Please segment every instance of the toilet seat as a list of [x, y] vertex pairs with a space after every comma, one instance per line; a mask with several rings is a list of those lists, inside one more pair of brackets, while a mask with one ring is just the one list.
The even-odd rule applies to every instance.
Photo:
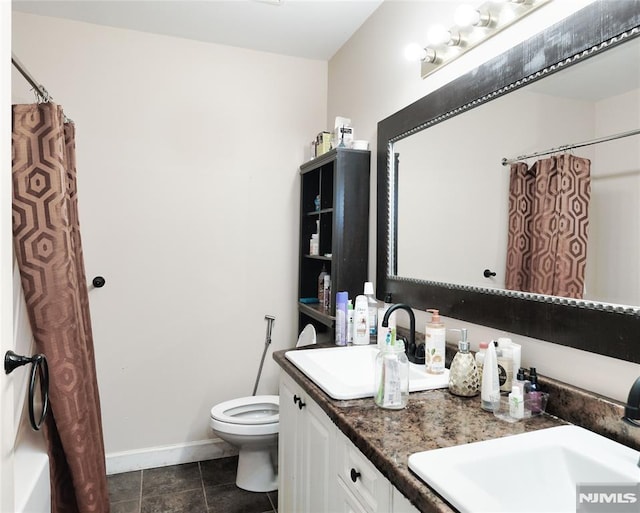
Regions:
[[275, 395], [264, 395], [262, 396], [254, 396], [239, 398], [227, 401], [214, 406], [211, 410], [211, 419], [230, 424], [241, 425], [259, 425], [279, 423], [279, 396]]

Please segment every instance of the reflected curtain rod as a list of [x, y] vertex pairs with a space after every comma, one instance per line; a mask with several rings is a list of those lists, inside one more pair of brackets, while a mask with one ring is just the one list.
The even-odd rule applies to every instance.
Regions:
[[546, 155], [558, 152], [600, 143], [622, 138], [640, 134], [640, 129], [636, 129], [630, 131], [603, 137], [583, 142], [565, 145], [547, 150], [526, 155], [522, 155], [511, 159], [503, 158], [502, 161], [502, 166], [506, 165], [530, 158]]
[[48, 92], [45, 87], [38, 83], [34, 78], [28, 71], [24, 65], [20, 62], [16, 55], [12, 51], [11, 61], [13, 65], [18, 71], [32, 87], [35, 91], [38, 96], [45, 102], [50, 102], [53, 98]]

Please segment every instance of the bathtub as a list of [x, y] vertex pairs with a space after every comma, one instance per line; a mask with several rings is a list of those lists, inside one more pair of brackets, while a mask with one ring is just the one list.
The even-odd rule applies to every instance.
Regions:
[[28, 424], [23, 422], [21, 426], [14, 455], [14, 476], [15, 498], [15, 513], [50, 513], [50, 483], [49, 462], [43, 433], [33, 431]]

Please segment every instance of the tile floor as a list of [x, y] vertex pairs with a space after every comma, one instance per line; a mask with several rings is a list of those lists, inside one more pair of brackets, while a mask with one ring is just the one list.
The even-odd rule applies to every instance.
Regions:
[[236, 487], [235, 482], [237, 463], [237, 456], [212, 460], [136, 471], [108, 476], [111, 513], [277, 513], [277, 491], [266, 493], [254, 493], [245, 491]]

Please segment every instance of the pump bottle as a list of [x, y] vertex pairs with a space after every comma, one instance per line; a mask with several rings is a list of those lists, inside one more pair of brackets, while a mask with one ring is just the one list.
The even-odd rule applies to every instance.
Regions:
[[425, 331], [425, 358], [426, 372], [430, 374], [440, 374], [444, 373], [445, 367], [445, 357], [446, 329], [440, 318], [439, 310], [433, 309], [428, 309], [427, 312], [432, 313], [432, 320], [426, 324]]

